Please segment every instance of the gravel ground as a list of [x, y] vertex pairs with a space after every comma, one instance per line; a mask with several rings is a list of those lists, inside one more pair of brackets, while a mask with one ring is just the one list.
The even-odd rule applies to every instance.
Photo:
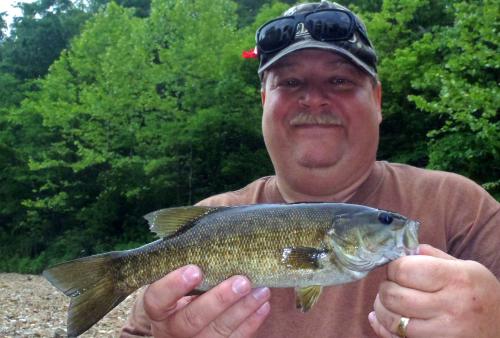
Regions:
[[[4, 338], [19, 337], [66, 337], [66, 315], [69, 299], [48, 283], [41, 275], [25, 275], [9, 273], [0, 273], [0, 337]], [[131, 295], [108, 314], [104, 318], [80, 337], [117, 337], [119, 329], [126, 319], [135, 298]]]

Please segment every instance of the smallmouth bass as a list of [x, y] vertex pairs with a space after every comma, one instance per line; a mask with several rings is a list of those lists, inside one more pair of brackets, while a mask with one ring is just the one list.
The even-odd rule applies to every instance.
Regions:
[[304, 312], [310, 309], [319, 297], [323, 286], [343, 284], [361, 279], [376, 267], [415, 251], [418, 245], [418, 233], [419, 223], [392, 212], [359, 205], [340, 203], [298, 203], [294, 204], [266, 204], [226, 207], [189, 206], [158, 210], [145, 216], [149, 223], [151, 231], [155, 232], [161, 239], [132, 250], [111, 252], [82, 258], [59, 264], [44, 271], [43, 275], [57, 288], [71, 298], [68, 314], [68, 336], [73, 337], [85, 332], [131, 293], [142, 286], [156, 281], [175, 269], [188, 264], [198, 265], [204, 273], [204, 280], [196, 289], [206, 291], [231, 276], [238, 274], [247, 276], [255, 287], [265, 286], [274, 288], [295, 287], [297, 308]]

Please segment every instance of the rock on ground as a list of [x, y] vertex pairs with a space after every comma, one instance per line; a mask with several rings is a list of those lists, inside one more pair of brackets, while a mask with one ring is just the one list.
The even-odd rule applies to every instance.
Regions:
[[[0, 273], [0, 337], [4, 338], [23, 337], [66, 337], [66, 318], [69, 298], [60, 292], [41, 276], [37, 275], [26, 275], [10, 273]], [[134, 300], [133, 294], [125, 300], [85, 333], [80, 336], [86, 338], [93, 337], [117, 337], [119, 328], [124, 324]]]

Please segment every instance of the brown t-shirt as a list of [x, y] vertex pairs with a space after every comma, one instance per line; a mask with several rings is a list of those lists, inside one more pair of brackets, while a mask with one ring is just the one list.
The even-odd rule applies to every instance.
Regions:
[[[376, 162], [372, 173], [348, 202], [367, 205], [396, 212], [421, 222], [419, 242], [430, 244], [458, 258], [475, 260], [486, 266], [500, 279], [500, 204], [479, 186], [470, 180], [455, 174], [421, 169], [406, 165]], [[380, 283], [386, 279], [387, 265], [374, 270], [365, 278], [359, 281], [343, 285], [326, 287], [316, 305], [308, 312], [304, 314], [295, 309], [294, 289], [272, 289], [271, 314], [258, 332], [257, 337], [376, 337], [367, 320], [368, 313], [372, 311], [375, 297]], [[284, 201], [278, 189], [275, 176], [270, 176], [256, 180], [241, 190], [216, 195], [199, 202], [200, 205], [220, 206], [265, 203], [283, 203]], [[150, 334], [149, 321], [143, 310], [141, 292], [127, 322], [122, 329], [122, 337], [130, 337]]]

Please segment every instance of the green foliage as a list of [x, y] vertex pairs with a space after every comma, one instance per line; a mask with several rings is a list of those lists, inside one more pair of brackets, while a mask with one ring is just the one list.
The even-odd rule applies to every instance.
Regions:
[[50, 65], [58, 56], [63, 49], [67, 47], [69, 40], [80, 31], [81, 26], [90, 15], [72, 5], [70, 1], [62, 0], [48, 2], [22, 3], [20, 5], [24, 16], [15, 18], [12, 28], [12, 34], [3, 42], [1, 68], [20, 80], [33, 79], [45, 75]]
[[[430, 130], [438, 126], [438, 121], [420, 112], [416, 107], [414, 103], [409, 101], [407, 96], [418, 92], [412, 85], [411, 79], [418, 78], [428, 64], [439, 67], [439, 59], [437, 55], [421, 55], [408, 48], [416, 41], [427, 38], [425, 32], [430, 32], [437, 27], [450, 25], [450, 18], [449, 1], [443, 0], [430, 1], [426, 0], [385, 0], [380, 11], [365, 14], [366, 23], [371, 39], [375, 46], [379, 57], [379, 76], [383, 85], [383, 110], [384, 120], [381, 127], [381, 144], [379, 148], [379, 158], [422, 166], [428, 162], [426, 133]], [[421, 62], [423, 58], [430, 58], [425, 66]]]
[[368, 27], [381, 59], [379, 70], [384, 89], [384, 122], [382, 126], [382, 138], [379, 156], [390, 160], [411, 163], [432, 168], [458, 172], [484, 184], [494, 194], [498, 195], [498, 175], [493, 174], [500, 169], [500, 157], [499, 152], [500, 132], [497, 112], [500, 98], [497, 82], [499, 65], [498, 52], [498, 5], [493, 1], [479, 1], [455, 3], [448, 1], [393, 1], [385, 0], [381, 12], [368, 15]]
[[439, 169], [457, 171], [467, 176], [474, 178], [490, 187], [495, 194], [500, 194], [499, 184], [500, 178], [492, 174], [492, 170], [498, 173], [500, 169], [500, 123], [498, 112], [500, 105], [500, 95], [498, 84], [500, 65], [498, 39], [499, 24], [498, 19], [499, 9], [497, 1], [486, 0], [479, 2], [460, 2], [453, 6], [455, 17], [453, 26], [438, 30], [430, 41], [422, 40], [414, 44], [412, 49], [430, 53], [443, 55], [440, 67], [429, 65], [420, 78], [413, 81], [413, 86], [424, 91], [430, 90], [438, 94], [433, 96], [422, 94], [408, 97], [422, 111], [439, 119], [441, 123], [439, 128], [429, 131], [430, 144], [429, 153], [429, 167]]
[[[266, 19], [273, 18], [277, 15], [281, 14], [285, 10], [289, 7], [298, 3], [298, 1], [294, 0], [284, 0], [279, 2], [271, 0], [237, 0], [236, 2], [238, 6], [237, 11], [239, 22], [239, 27], [246, 27], [252, 24], [255, 20], [257, 16], [266, 17]], [[263, 8], [277, 6], [283, 9], [272, 16], [267, 16], [263, 10]], [[253, 31], [251, 35], [255, 35]]]
[[[40, 1], [23, 5], [23, 16], [15, 21], [11, 36], [3, 37], [0, 52], [0, 163], [0, 200], [0, 271], [39, 272], [46, 266], [65, 260], [105, 251], [129, 249], [154, 239], [141, 215], [158, 208], [194, 203], [210, 195], [238, 188], [258, 177], [272, 173], [272, 168], [263, 144], [260, 127], [260, 83], [256, 75], [257, 61], [241, 59], [241, 51], [253, 48], [255, 28], [282, 12], [293, 2], [211, 0], [125, 0], [112, 3], [102, 0], [74, 3], [66, 0]], [[384, 89], [384, 120], [379, 158], [459, 172], [474, 179], [499, 197], [499, 122], [497, 112], [499, 104], [498, 80], [498, 6], [491, 0], [464, 2], [416, 0], [361, 1], [343, 2], [357, 7], [365, 20], [380, 57], [379, 73]]]
[[7, 14], [7, 12], [0, 12], [0, 41], [3, 41], [5, 37], [5, 31], [7, 28], [7, 23], [4, 18]]
[[[37, 181], [30, 194], [21, 201], [28, 214], [10, 235], [18, 238], [31, 227], [38, 223], [33, 237], [21, 239], [31, 250], [23, 250], [20, 257], [35, 257], [43, 253], [48, 258], [47, 263], [127, 246], [127, 242], [141, 243], [152, 239], [140, 215], [157, 208], [170, 205], [189, 204], [216, 192], [235, 188], [271, 171], [260, 133], [260, 111], [253, 98], [259, 95], [254, 70], [247, 64], [242, 64], [240, 34], [236, 29], [235, 6], [229, 1], [201, 1], [160, 1], [153, 6], [150, 20], [140, 19], [116, 4], [111, 4], [101, 13], [87, 23], [83, 32], [52, 66], [46, 78], [38, 83], [39, 89], [15, 111], [8, 116], [12, 124], [25, 125], [26, 121], [41, 119], [43, 129], [38, 140], [44, 146], [36, 151], [28, 151], [27, 167]], [[234, 72], [237, 67], [244, 67], [244, 72]], [[245, 39], [245, 48], [252, 44]], [[218, 30], [206, 30], [215, 26]]]

